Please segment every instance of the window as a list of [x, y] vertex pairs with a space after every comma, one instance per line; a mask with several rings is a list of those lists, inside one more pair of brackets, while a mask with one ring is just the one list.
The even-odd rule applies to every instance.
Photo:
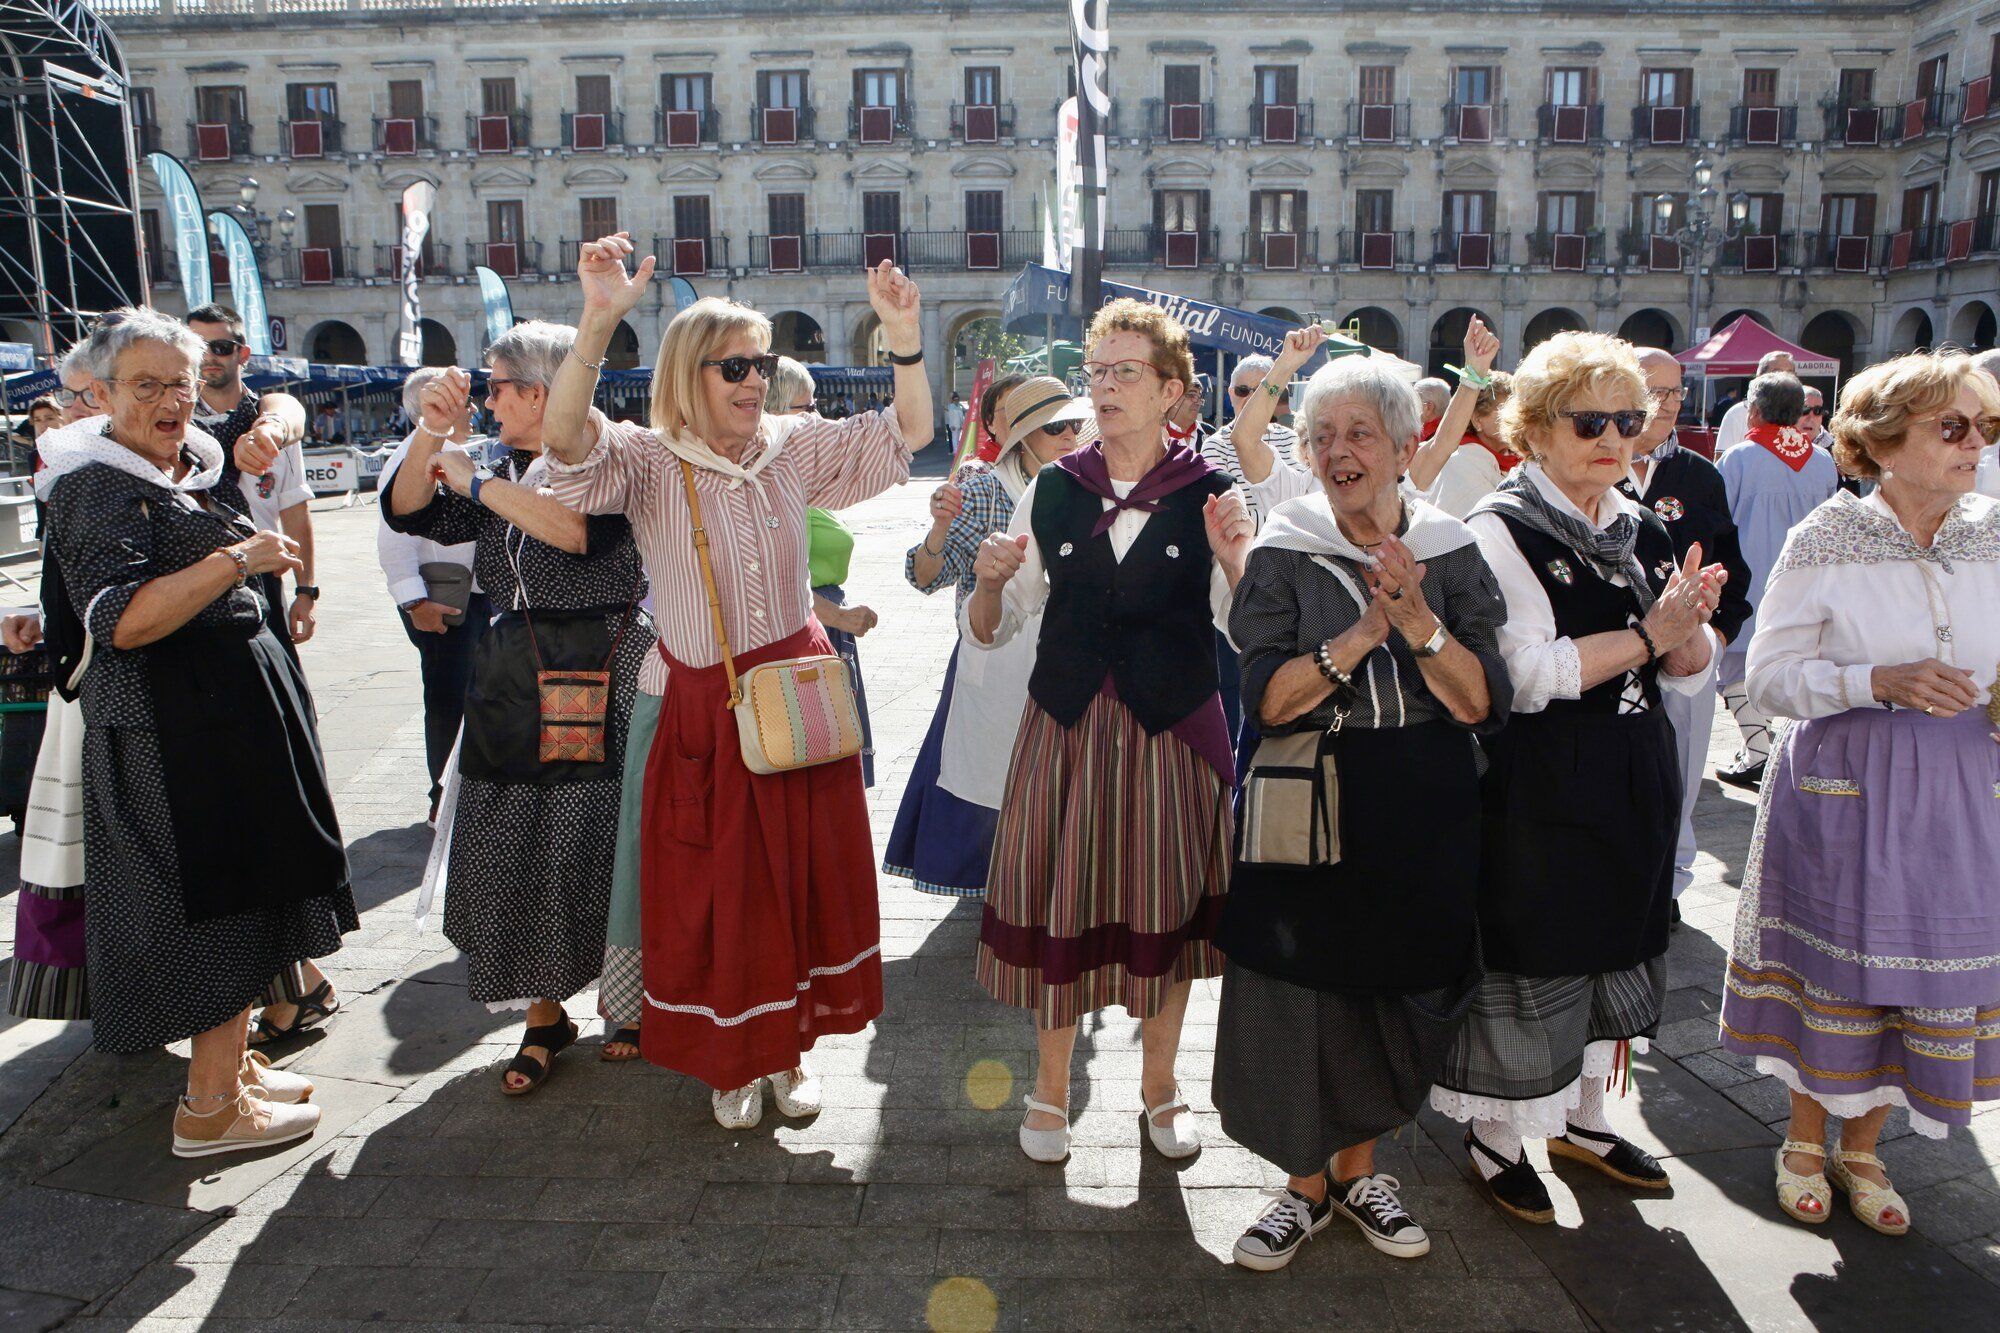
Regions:
[[863, 231], [869, 234], [893, 234], [901, 231], [900, 194], [893, 192], [865, 192], [862, 197], [863, 209]]
[[[151, 87], [133, 87], [128, 94], [132, 114], [136, 151], [142, 156], [160, 148], [160, 133], [154, 91]], [[158, 273], [157, 267], [151, 271]]]
[[389, 118], [414, 119], [420, 118], [425, 114], [424, 84], [419, 80], [395, 80], [388, 83]]
[[1578, 107], [1594, 104], [1596, 97], [1596, 70], [1584, 67], [1553, 67], [1545, 72], [1545, 98], [1548, 105]]
[[1692, 84], [1692, 71], [1683, 69], [1647, 69], [1643, 71], [1642, 83], [1643, 91], [1642, 104], [1651, 107], [1688, 107]]
[[1395, 91], [1395, 66], [1362, 66], [1359, 70], [1359, 102], [1365, 106], [1383, 106], [1393, 104]]
[[608, 74], [577, 75], [575, 80], [576, 110], [578, 114], [609, 116], [612, 111], [612, 80]]
[[1901, 231], [1919, 231], [1929, 228], [1936, 220], [1939, 189], [1935, 184], [1906, 190], [1903, 195], [1901, 210]]
[[899, 69], [865, 69], [854, 71], [854, 101], [860, 107], [898, 108], [902, 106], [903, 71]]
[[1977, 178], [1977, 196], [1976, 217], [1981, 220], [1988, 220], [2000, 215], [2000, 170], [1982, 172]]
[[1385, 189], [1363, 189], [1356, 192], [1355, 230], [1364, 233], [1377, 233], [1393, 231], [1393, 191]]
[[1298, 68], [1294, 65], [1280, 66], [1260, 66], [1254, 70], [1258, 104], [1270, 106], [1296, 106], [1299, 100]]
[[1824, 197], [1822, 204], [1821, 230], [1823, 234], [1842, 236], [1865, 236], [1873, 232], [1876, 206], [1875, 196], [1859, 194], [1832, 194]]
[[1778, 106], [1778, 70], [1774, 68], [1758, 68], [1743, 70], [1742, 106], [1753, 108], [1771, 108]]
[[1003, 192], [996, 190], [967, 191], [965, 198], [965, 228], [967, 232], [994, 233], [1002, 231], [1003, 205]]
[[585, 240], [594, 240], [620, 231], [618, 200], [614, 197], [586, 197], [579, 199], [580, 217], [580, 237]]
[[964, 72], [964, 104], [968, 106], [996, 106], [1000, 104], [1000, 68], [983, 66], [979, 67], [968, 67]]
[[312, 120], [331, 121], [337, 118], [335, 85], [320, 83], [290, 83], [286, 88], [287, 118], [293, 121]]
[[1446, 191], [1443, 197], [1442, 227], [1454, 236], [1469, 233], [1489, 233], [1493, 230], [1492, 221], [1495, 215], [1495, 194], [1487, 191]]
[[769, 234], [773, 236], [802, 236], [805, 231], [805, 195], [796, 193], [770, 195], [767, 205]]
[[1844, 68], [1839, 71], [1837, 83], [1837, 100], [1840, 107], [1864, 106], [1873, 102], [1873, 70], [1869, 68]]
[[518, 200], [494, 200], [487, 203], [488, 243], [503, 244], [520, 244], [524, 234], [524, 203]]
[[[345, 272], [340, 207], [336, 204], [308, 204], [303, 207], [303, 248], [307, 250], [324, 250], [328, 261], [327, 278], [347, 277]], [[315, 276], [312, 259], [306, 259], [305, 271], [309, 282]]]
[[674, 196], [673, 203], [675, 238], [680, 239], [707, 239], [711, 234], [711, 201], [705, 196]]
[[1553, 234], [1582, 234], [1590, 231], [1594, 218], [1594, 195], [1589, 192], [1547, 192], [1540, 196], [1539, 212], [1540, 230]]
[[205, 86], [196, 89], [197, 122], [209, 124], [237, 124], [246, 120], [246, 92], [242, 86]]
[[704, 112], [711, 106], [712, 76], [707, 74], [662, 74], [661, 79], [661, 104], [667, 111]]
[[1298, 234], [1302, 231], [1305, 214], [1305, 192], [1296, 190], [1260, 190], [1252, 193], [1250, 222], [1253, 234]]
[[1943, 91], [1945, 87], [1949, 56], [1940, 55], [1919, 64], [1917, 75], [1917, 97], [1929, 98]]
[[517, 108], [516, 81], [511, 77], [481, 79], [481, 98], [482, 114], [486, 116], [512, 116]]
[[1187, 105], [1201, 102], [1201, 69], [1199, 65], [1176, 64], [1164, 66], [1163, 99], [1168, 105]]
[[1178, 233], [1206, 231], [1209, 192], [1205, 190], [1169, 189], [1154, 191], [1156, 226], [1160, 231]]
[[165, 269], [159, 209], [143, 209], [140, 214], [144, 257], [150, 282], [159, 283], [165, 279]]
[[1779, 194], [1751, 194], [1746, 197], [1746, 212], [1743, 224], [1744, 232], [1751, 235], [1772, 236], [1780, 234], [1783, 211], [1783, 196]]
[[760, 71], [758, 75], [758, 92], [759, 104], [764, 107], [785, 107], [803, 109], [807, 104], [807, 75], [805, 71]]
[[1492, 67], [1480, 66], [1458, 67], [1453, 74], [1453, 101], [1460, 105], [1490, 105], [1494, 102], [1495, 72]]
[[[1683, 225], [1685, 201], [1681, 195], [1657, 195], [1649, 193], [1635, 193], [1632, 197], [1632, 230], [1643, 236], [1670, 235]], [[1663, 197], [1667, 202], [1663, 211], [1659, 203]]]

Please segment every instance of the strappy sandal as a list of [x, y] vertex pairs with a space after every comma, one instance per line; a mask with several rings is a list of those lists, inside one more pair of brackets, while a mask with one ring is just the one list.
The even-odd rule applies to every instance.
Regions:
[[[1665, 1191], [1670, 1185], [1668, 1173], [1650, 1154], [1618, 1135], [1567, 1124], [1565, 1136], [1548, 1139], [1546, 1146], [1552, 1158], [1566, 1158], [1583, 1163], [1621, 1183], [1634, 1188]], [[1608, 1152], [1601, 1155], [1584, 1144], [1571, 1141], [1582, 1140], [1610, 1145]]]
[[287, 1025], [276, 1024], [261, 1014], [255, 1019], [248, 1043], [253, 1046], [271, 1044], [293, 1037], [318, 1026], [340, 1010], [341, 1004], [329, 980], [323, 979], [311, 992], [294, 1002], [295, 1011], [292, 1022]]
[[[520, 1044], [521, 1051], [504, 1068], [501, 1081], [503, 1094], [510, 1096], [522, 1096], [534, 1091], [549, 1075], [556, 1057], [576, 1041], [580, 1034], [577, 1025], [566, 1016], [561, 1023], [527, 1027]], [[524, 1053], [527, 1047], [543, 1047], [548, 1053], [545, 1059], [538, 1059]], [[506, 1074], [520, 1074], [529, 1080], [518, 1088], [507, 1082]]]
[[[640, 1026], [637, 1022], [620, 1027], [606, 1036], [602, 1044], [599, 1057], [602, 1062], [620, 1063], [639, 1058]], [[612, 1054], [609, 1048], [619, 1044], [627, 1045], [632, 1048], [629, 1054]]]
[[[1793, 1219], [1809, 1225], [1823, 1224], [1830, 1214], [1831, 1191], [1824, 1167], [1827, 1151], [1823, 1145], [1798, 1141], [1788, 1138], [1776, 1153], [1777, 1199], [1782, 1210]], [[1786, 1164], [1786, 1157], [1791, 1154], [1813, 1157], [1822, 1161], [1822, 1169], [1809, 1175], [1803, 1175], [1790, 1170]], [[1808, 1199], [1818, 1202], [1818, 1212], [1803, 1210], [1801, 1202]]]
[[1465, 1140], [1469, 1154], [1482, 1154], [1501, 1169], [1492, 1178], [1486, 1178], [1477, 1169], [1477, 1157], [1474, 1158], [1475, 1173], [1480, 1175], [1495, 1203], [1504, 1211], [1524, 1221], [1539, 1224], [1553, 1223], [1555, 1217], [1552, 1201], [1535, 1168], [1526, 1160], [1525, 1153], [1516, 1161], [1509, 1162], [1481, 1141], [1468, 1129]]
[[[1851, 1211], [1865, 1225], [1883, 1235], [1899, 1237], [1910, 1230], [1910, 1212], [1906, 1202], [1891, 1184], [1878, 1184], [1856, 1175], [1849, 1169], [1850, 1164], [1884, 1168], [1880, 1158], [1872, 1153], [1841, 1150], [1836, 1153], [1827, 1173], [1832, 1184], [1847, 1194]], [[1882, 1221], [1883, 1213], [1893, 1208], [1903, 1219], [1899, 1225]]]

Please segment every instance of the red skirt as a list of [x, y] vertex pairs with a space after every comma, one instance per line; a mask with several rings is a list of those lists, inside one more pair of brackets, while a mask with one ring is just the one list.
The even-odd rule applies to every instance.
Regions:
[[[646, 770], [641, 843], [641, 934], [645, 996], [641, 1049], [647, 1060], [724, 1090], [794, 1067], [820, 1036], [858, 1032], [883, 1010], [877, 884], [860, 757], [774, 775], [754, 775], [744, 765], [723, 666], [689, 667], [660, 648], [671, 670]], [[739, 672], [761, 662], [833, 651], [817, 620], [809, 620], [799, 632], [736, 658]]]

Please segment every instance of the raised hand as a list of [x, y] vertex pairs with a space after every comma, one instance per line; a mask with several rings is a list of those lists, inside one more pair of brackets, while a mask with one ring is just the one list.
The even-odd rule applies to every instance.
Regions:
[[930, 498], [929, 509], [934, 529], [941, 532], [949, 527], [963, 509], [964, 495], [961, 487], [947, 481], [934, 490]]
[[1500, 341], [1478, 316], [1473, 316], [1469, 323], [1463, 344], [1465, 366], [1483, 375], [1489, 372], [1501, 348]]
[[1204, 506], [1204, 524], [1209, 545], [1216, 558], [1226, 566], [1240, 571], [1255, 534], [1255, 526], [1243, 504], [1242, 497], [1233, 489], [1220, 495], [1210, 496]]
[[1424, 644], [1434, 633], [1439, 620], [1427, 606], [1421, 585], [1428, 566], [1417, 561], [1406, 546], [1392, 534], [1375, 550], [1376, 566], [1365, 574], [1373, 595], [1371, 600], [1406, 642], [1414, 646]]
[[636, 270], [628, 270], [627, 260], [636, 252], [628, 232], [619, 232], [592, 242], [586, 242], [579, 247], [578, 273], [587, 309], [596, 309], [622, 316], [637, 304], [654, 271], [656, 260], [650, 255], [638, 261]]
[[867, 271], [867, 287], [870, 303], [881, 323], [886, 343], [892, 351], [906, 355], [921, 348], [921, 302], [919, 288], [910, 278], [885, 258], [879, 265]]
[[233, 450], [234, 461], [240, 472], [253, 476], [261, 476], [272, 467], [283, 445], [282, 436], [275, 421], [260, 420], [236, 440]]
[[1281, 384], [1289, 380], [1324, 344], [1330, 336], [1321, 324], [1313, 323], [1294, 330], [1288, 334], [1267, 378], [1278, 377]]
[[420, 396], [420, 423], [430, 435], [441, 439], [450, 435], [466, 420], [469, 409], [471, 380], [468, 372], [455, 367], [446, 369], [444, 374], [426, 385]]
[[989, 536], [983, 541], [975, 558], [974, 567], [975, 578], [980, 588], [995, 592], [1001, 591], [1022, 566], [1029, 540], [1028, 533], [1011, 536], [1002, 533]]
[[[1701, 627], [1712, 610], [1707, 600], [1708, 588], [1706, 573], [1700, 563], [1701, 547], [1696, 542], [1690, 548], [1684, 561], [1670, 574], [1665, 587], [1642, 621], [1657, 653], [1662, 657], [1678, 648]], [[1720, 584], [1715, 583], [1714, 594], [1719, 600]]]

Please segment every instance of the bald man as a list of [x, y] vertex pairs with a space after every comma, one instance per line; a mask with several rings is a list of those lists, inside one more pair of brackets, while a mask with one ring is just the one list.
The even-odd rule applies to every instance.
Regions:
[[[1749, 416], [1748, 389], [1746, 385], [1743, 399], [1731, 407], [1721, 422], [1715, 447], [1715, 455], [1718, 459], [1729, 449], [1746, 438], [1750, 427]], [[1757, 367], [1757, 376], [1776, 373], [1797, 374], [1795, 362], [1790, 353], [1776, 351], [1764, 354]]]
[[[1747, 594], [1749, 571], [1741, 551], [1723, 477], [1713, 462], [1676, 443], [1676, 423], [1685, 399], [1682, 365], [1670, 354], [1660, 349], [1642, 349], [1638, 354], [1655, 410], [1644, 433], [1634, 442], [1632, 471], [1618, 489], [1630, 498], [1651, 508], [1669, 530], [1677, 558], [1684, 558], [1693, 545], [1700, 543], [1703, 563], [1721, 563], [1729, 573], [1718, 609], [1710, 623], [1725, 645], [1736, 637], [1751, 612]], [[1692, 820], [1706, 766], [1716, 706], [1716, 692], [1705, 689], [1692, 696], [1662, 691], [1663, 707], [1673, 727], [1684, 780], [1673, 888], [1675, 900], [1691, 883], [1696, 844]], [[1676, 901], [1671, 919], [1680, 919]]]

